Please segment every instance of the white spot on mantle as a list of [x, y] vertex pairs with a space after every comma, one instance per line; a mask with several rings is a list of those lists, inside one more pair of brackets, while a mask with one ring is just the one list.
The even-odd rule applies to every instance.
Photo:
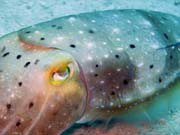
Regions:
[[72, 23], [76, 21], [77, 20], [73, 17], [71, 17], [67, 20], [71, 23]]

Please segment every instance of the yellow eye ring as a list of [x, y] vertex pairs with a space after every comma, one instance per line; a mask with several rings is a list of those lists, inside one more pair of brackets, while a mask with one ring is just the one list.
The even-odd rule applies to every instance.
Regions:
[[50, 80], [52, 84], [57, 85], [62, 83], [67, 80], [67, 79], [71, 77], [71, 70], [69, 66], [68, 66], [63, 70], [60, 69], [51, 73]]

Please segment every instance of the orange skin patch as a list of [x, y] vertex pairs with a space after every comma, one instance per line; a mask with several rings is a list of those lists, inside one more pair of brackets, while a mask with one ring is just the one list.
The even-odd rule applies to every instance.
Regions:
[[31, 51], [38, 50], [45, 51], [54, 50], [54, 48], [49, 48], [42, 45], [36, 45], [29, 43], [28, 43], [24, 41], [20, 38], [19, 37], [20, 45], [21, 47], [27, 51]]

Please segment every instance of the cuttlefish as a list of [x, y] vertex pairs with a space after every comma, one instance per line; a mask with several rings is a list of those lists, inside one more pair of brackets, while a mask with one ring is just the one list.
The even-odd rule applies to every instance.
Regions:
[[[160, 95], [169, 90], [170, 86], [179, 84], [180, 66], [180, 18], [172, 15], [158, 12], [138, 10], [128, 10], [113, 10], [79, 14], [67, 16], [31, 26], [9, 34], [0, 38], [0, 135], [59, 135], [75, 123], [84, 123], [97, 120], [108, 120], [112, 118], [119, 118], [124, 114], [126, 114], [134, 108], [140, 106], [145, 103], [152, 101]], [[132, 122], [133, 124], [139, 121], [146, 121], [137, 117], [138, 120]], [[158, 112], [153, 112], [160, 117]]]

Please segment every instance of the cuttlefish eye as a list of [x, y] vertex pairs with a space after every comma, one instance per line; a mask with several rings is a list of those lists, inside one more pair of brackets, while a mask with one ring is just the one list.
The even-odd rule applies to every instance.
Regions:
[[56, 71], [52, 72], [51, 76], [50, 77], [50, 81], [51, 83], [56, 85], [60, 84], [64, 81], [72, 77], [73, 71], [74, 70], [70, 68], [72, 68], [72, 66], [70, 67], [69, 65], [63, 69], [59, 69]]
[[[84, 113], [86, 107], [87, 93], [86, 83], [84, 78], [83, 72], [77, 60], [70, 54], [64, 51], [56, 49], [43, 48], [43, 50], [36, 48], [36, 50], [29, 50], [32, 46], [26, 43], [27, 48], [25, 47], [19, 52], [17, 52], [25, 55], [24, 59], [19, 60], [19, 68], [15, 68], [12, 66], [10, 66], [6, 73], [0, 74], [0, 100], [1, 98], [0, 107], [0, 115], [3, 117], [0, 117], [0, 135], [10, 135], [14, 134], [33, 135], [57, 135], [61, 133], [81, 118]], [[1, 66], [0, 67], [7, 70], [8, 63], [12, 63], [15, 61], [10, 57], [6, 60], [9, 62], [0, 62]], [[33, 63], [33, 59], [38, 59], [38, 63]], [[8, 90], [10, 86], [17, 86], [12, 88], [10, 92]], [[6, 76], [6, 80], [1, 79], [1, 78]]]

